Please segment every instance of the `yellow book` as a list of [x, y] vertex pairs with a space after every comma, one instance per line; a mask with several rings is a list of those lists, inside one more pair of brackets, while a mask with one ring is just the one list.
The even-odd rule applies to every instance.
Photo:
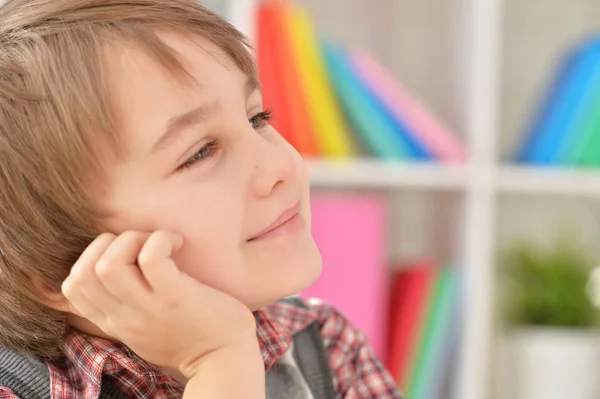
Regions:
[[338, 104], [323, 60], [318, 37], [308, 12], [298, 6], [290, 6], [287, 14], [288, 20], [287, 26], [294, 58], [298, 64], [298, 68], [302, 90], [315, 126], [316, 137], [319, 153], [328, 158], [346, 158], [356, 155], [356, 149], [349, 131], [343, 114]]

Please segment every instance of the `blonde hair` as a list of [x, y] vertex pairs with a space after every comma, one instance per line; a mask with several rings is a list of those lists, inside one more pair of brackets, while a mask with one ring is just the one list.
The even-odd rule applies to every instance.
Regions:
[[96, 222], [102, 213], [91, 192], [91, 188], [102, 184], [102, 158], [118, 145], [107, 85], [103, 75], [102, 58], [106, 44], [128, 39], [138, 45], [171, 71], [181, 71], [182, 67], [173, 50], [161, 41], [155, 33], [160, 28], [203, 36], [221, 48], [245, 74], [253, 77], [256, 72], [246, 39], [226, 21], [191, 0], [12, 0], [0, 8], [0, 344], [14, 350], [44, 357], [57, 356], [67, 327], [65, 314], [42, 305], [29, 277], [36, 276], [49, 287], [58, 290], [78, 256], [97, 234]]

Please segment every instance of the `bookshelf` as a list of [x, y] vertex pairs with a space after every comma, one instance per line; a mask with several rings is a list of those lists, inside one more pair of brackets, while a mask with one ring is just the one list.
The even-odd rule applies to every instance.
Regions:
[[[310, 160], [306, 162], [313, 187], [318, 188], [363, 189], [402, 190], [412, 189], [422, 190], [465, 192], [475, 172], [467, 165], [449, 165], [401, 163], [387, 163], [372, 159], [359, 158], [351, 161], [336, 161]], [[494, 176], [490, 176], [485, 183], [495, 195], [520, 195], [547, 196], [567, 198], [600, 198], [600, 172], [592, 169], [562, 168], [534, 168], [517, 165], [504, 165], [498, 167]]]
[[[460, 264], [465, 286], [463, 295], [464, 311], [462, 344], [456, 363], [457, 373], [451, 399], [491, 399], [507, 397], [501, 388], [503, 371], [497, 361], [502, 324], [498, 314], [496, 287], [498, 271], [497, 253], [500, 247], [514, 238], [524, 236], [544, 240], [562, 219], [576, 221], [591, 239], [600, 239], [600, 230], [595, 212], [600, 210], [592, 201], [600, 197], [600, 171], [580, 169], [537, 168], [512, 165], [508, 158], [522, 136], [528, 114], [536, 106], [560, 50], [587, 33], [600, 28], [600, 7], [595, 0], [401, 0], [295, 0], [309, 8], [323, 33], [337, 40], [369, 49], [421, 98], [431, 110], [452, 127], [466, 144], [471, 158], [466, 165], [392, 163], [366, 158], [344, 161], [307, 160], [312, 186], [318, 190], [356, 189], [386, 191], [398, 209], [391, 223], [399, 225], [404, 217], [421, 218], [428, 225], [409, 233], [431, 238], [423, 231], [459, 237], [453, 254]], [[258, 0], [205, 0], [230, 16], [231, 20], [252, 36], [252, 14]], [[447, 203], [452, 203], [441, 218], [431, 216], [428, 207], [445, 208]]]
[[462, 190], [466, 189], [469, 173], [468, 167], [462, 165], [448, 166], [443, 166], [436, 164], [423, 164], [382, 162], [375, 159], [366, 159], [362, 158], [350, 161], [336, 161], [310, 160], [306, 162], [312, 186], [316, 188], [370, 189], [381, 189], [385, 190], [408, 189], [412, 188], [430, 190]]
[[504, 194], [519, 195], [540, 195], [569, 198], [573, 199], [578, 198], [583, 198], [596, 199], [600, 198], [600, 173], [594, 170], [562, 169], [537, 169], [514, 166], [506, 166], [500, 169], [497, 180], [499, 192]]

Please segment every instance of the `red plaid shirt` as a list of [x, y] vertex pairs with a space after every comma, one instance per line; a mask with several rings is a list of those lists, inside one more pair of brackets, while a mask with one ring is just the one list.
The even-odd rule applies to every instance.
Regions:
[[[302, 330], [315, 320], [319, 323], [324, 345], [329, 355], [335, 391], [343, 398], [350, 399], [401, 398], [400, 394], [393, 380], [369, 347], [365, 335], [358, 330], [339, 312], [330, 306], [310, 300], [308, 309], [301, 309], [285, 303], [278, 302], [255, 313], [257, 324], [257, 333], [266, 369], [270, 368], [290, 347], [293, 334]], [[151, 398], [166, 399], [181, 398], [184, 386], [173, 378], [158, 371], [122, 344], [74, 332], [67, 337], [64, 346], [65, 358], [48, 364], [50, 372], [52, 399], [98, 399], [100, 393], [102, 374], [112, 375], [117, 386], [131, 398]], [[7, 387], [0, 387], [0, 399], [19, 399]]]

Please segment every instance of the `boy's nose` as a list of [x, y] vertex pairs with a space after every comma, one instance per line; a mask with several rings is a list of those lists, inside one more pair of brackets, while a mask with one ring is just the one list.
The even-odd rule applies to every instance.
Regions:
[[[280, 136], [275, 139], [267, 138], [267, 136], [256, 135], [254, 139], [251, 138], [252, 144], [255, 148], [253, 159], [253, 170], [252, 187], [256, 196], [265, 197], [271, 195], [274, 190], [280, 186], [288, 184], [296, 175], [296, 165], [293, 154], [288, 148]], [[276, 136], [274, 134], [268, 136]]]

